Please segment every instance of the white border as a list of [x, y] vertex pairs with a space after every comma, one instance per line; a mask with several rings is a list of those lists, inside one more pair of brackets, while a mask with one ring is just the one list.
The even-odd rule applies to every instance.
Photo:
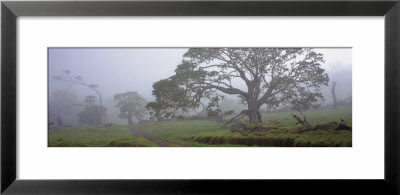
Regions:
[[[384, 179], [384, 174], [384, 46], [384, 17], [200, 17], [102, 17], [98, 18], [84, 17], [18, 17], [18, 24], [18, 162], [17, 179], [156, 179], [271, 179]], [[47, 148], [47, 48], [56, 46], [79, 47], [186, 47], [190, 46], [203, 47], [209, 46], [230, 47], [353, 47], [353, 147], [349, 148]]]

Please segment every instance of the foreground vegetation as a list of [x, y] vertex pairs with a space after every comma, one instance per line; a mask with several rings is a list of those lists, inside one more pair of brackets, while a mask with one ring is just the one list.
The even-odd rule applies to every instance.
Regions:
[[106, 126], [90, 126], [86, 127], [68, 127], [54, 128], [49, 130], [48, 146], [51, 147], [143, 147], [158, 146], [146, 139], [142, 138], [132, 137], [130, 131], [128, 127], [120, 126], [104, 127]]
[[[229, 147], [252, 146], [275, 147], [348, 147], [352, 146], [352, 131], [344, 130], [323, 130], [301, 131], [301, 125], [295, 125], [295, 120], [289, 115], [293, 112], [281, 112], [273, 113], [263, 114], [263, 121], [266, 121], [261, 125], [267, 129], [262, 132], [261, 136], [252, 134], [246, 135], [233, 131], [230, 127], [221, 128], [221, 125], [211, 120], [190, 120], [168, 121], [138, 123], [130, 126], [107, 126], [72, 127], [54, 128], [49, 130], [49, 146], [62, 147], [78, 147], [82, 146], [101, 147], [106, 147], [111, 146], [118, 147], [179, 146], [204, 147]], [[341, 119], [346, 120], [351, 127], [351, 107], [347, 106], [332, 110], [331, 109], [306, 111], [307, 120], [312, 124], [319, 124]], [[132, 131], [143, 132], [139, 135], [132, 136]], [[279, 121], [279, 124], [269, 124], [270, 119], [272, 121]], [[162, 140], [164, 145], [160, 145], [156, 140]], [[248, 124], [248, 128], [255, 124]]]

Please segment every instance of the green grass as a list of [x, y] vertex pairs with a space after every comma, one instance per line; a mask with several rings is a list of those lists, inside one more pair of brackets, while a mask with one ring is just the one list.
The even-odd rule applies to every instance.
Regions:
[[[158, 122], [142, 123], [136, 124], [132, 126], [135, 129], [139, 129], [147, 131], [150, 136], [155, 138], [179, 143], [188, 146], [193, 146], [198, 147], [205, 146], [209, 146], [209, 144], [200, 143], [191, 141], [183, 138], [189, 135], [199, 135], [203, 134], [208, 135], [223, 135], [230, 132], [227, 128], [223, 129], [216, 123], [212, 121], [202, 120], [193, 120], [187, 121], [184, 120], [180, 121], [162, 121]], [[219, 145], [222, 146], [234, 146], [229, 144]]]
[[[310, 110], [302, 112], [307, 116], [307, 121], [311, 124], [318, 124], [330, 122], [335, 121], [339, 121], [339, 119], [342, 119], [347, 121], [348, 125], [352, 126], [352, 110], [351, 106], [342, 106], [335, 109], [328, 109]], [[292, 127], [295, 125], [295, 121], [291, 115], [292, 114], [294, 114], [302, 118], [302, 117], [299, 113], [294, 111], [295, 112], [281, 112], [264, 114], [262, 115], [262, 119], [264, 123], [268, 123], [270, 119], [271, 120], [275, 120], [279, 121], [281, 126], [288, 127]]]
[[108, 146], [113, 147], [156, 147], [157, 145], [144, 138], [130, 137], [128, 138], [126, 138], [114, 140], [109, 143]]
[[[134, 130], [139, 129], [147, 132], [148, 135], [155, 139], [164, 140], [171, 142], [170, 146], [179, 146], [181, 145], [195, 147], [238, 147], [242, 146], [285, 147], [347, 147], [352, 146], [352, 131], [317, 130], [313, 131], [300, 132], [296, 130], [295, 120], [290, 114], [299, 114], [295, 112], [281, 112], [277, 113], [262, 114], [263, 121], [267, 127], [270, 120], [276, 120], [281, 123], [270, 129], [265, 131], [263, 136], [259, 136], [253, 135], [245, 136], [239, 133], [232, 133], [229, 128], [221, 128], [215, 121], [200, 120], [163, 121], [157, 122], [138, 123], [131, 126]], [[68, 147], [81, 147], [85, 146], [96, 147], [108, 147], [106, 146], [123, 147], [158, 146], [145, 138], [132, 137], [131, 133], [128, 126], [114, 126], [110, 127], [98, 126], [91, 126], [89, 127], [57, 128], [49, 130], [49, 146]], [[336, 121], [340, 119], [346, 120], [348, 125], [352, 125], [351, 121], [352, 117], [351, 110], [351, 105], [346, 107], [340, 107], [334, 110], [330, 109], [312, 110], [304, 112], [309, 122], [313, 125]]]
[[136, 138], [132, 137], [130, 131], [128, 127], [120, 126], [105, 127], [103, 126], [90, 126], [86, 127], [76, 127], [68, 128], [70, 127], [54, 128], [49, 130], [48, 147], [89, 147], [126, 146], [157, 146], [149, 141], [143, 138]]
[[[297, 133], [295, 122], [291, 114], [299, 114], [295, 112], [280, 112], [278, 113], [269, 113], [262, 116], [264, 123], [268, 124], [270, 120], [276, 120], [280, 122], [279, 127], [266, 132], [265, 136], [254, 136], [256, 135], [245, 136], [238, 133], [233, 133], [227, 128], [222, 128], [216, 123], [212, 121], [201, 120], [187, 121], [166, 121], [135, 124], [133, 128], [147, 131], [149, 135], [156, 138], [175, 142], [188, 146], [200, 147], [207, 146], [217, 147], [244, 146], [262, 146], [293, 147], [293, 146], [304, 147], [312, 146], [319, 147], [347, 147], [352, 146], [352, 131], [330, 131], [324, 130], [310, 131], [302, 133]], [[341, 107], [335, 109], [326, 109], [305, 111], [304, 113], [311, 124], [317, 124], [326, 123], [343, 119], [351, 126], [351, 106]]]
[[[287, 147], [291, 147], [295, 146], [300, 147], [307, 147], [311, 146], [320, 147], [348, 147], [352, 145], [352, 140], [351, 131], [333, 131], [321, 130], [305, 132], [300, 134], [288, 131], [276, 130], [271, 130], [266, 133], [265, 136], [254, 136], [256, 135], [245, 136], [238, 133], [233, 133], [228, 129], [221, 129], [214, 123], [210, 121], [177, 121], [175, 122], [169, 121], [167, 122], [151, 123], [144, 125], [136, 126], [136, 128], [141, 128], [149, 132], [153, 136], [158, 138], [175, 142], [188, 146], [200, 147], [204, 146], [221, 147], [248, 146], [264, 146]], [[207, 131], [202, 131], [202, 126], [211, 126]]]

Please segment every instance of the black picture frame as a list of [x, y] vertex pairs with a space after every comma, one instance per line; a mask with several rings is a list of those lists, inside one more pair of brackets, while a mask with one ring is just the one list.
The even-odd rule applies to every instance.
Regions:
[[[366, 0], [325, 1], [319, 0], [288, 0], [238, 1], [175, 1], [25, 1], [2, 1], [1, 6], [1, 192], [5, 194], [147, 194], [248, 194], [263, 193], [296, 194], [300, 193], [313, 194], [400, 194], [399, 178], [400, 166], [399, 160], [400, 124], [400, 65], [400, 5], [399, 0], [372, 1]], [[385, 160], [385, 175], [383, 180], [24, 180], [16, 179], [16, 133], [17, 63], [16, 57], [17, 46], [16, 42], [17, 20], [18, 16], [385, 16]]]

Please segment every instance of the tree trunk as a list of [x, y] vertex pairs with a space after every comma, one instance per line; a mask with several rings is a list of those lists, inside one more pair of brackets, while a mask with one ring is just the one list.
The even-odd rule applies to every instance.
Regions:
[[333, 103], [333, 108], [336, 109], [337, 107], [337, 100], [335, 92], [336, 84], [337, 84], [335, 80], [332, 84], [331, 93], [332, 93]]
[[90, 89], [92, 89], [96, 92], [99, 98], [99, 106], [103, 106], [102, 101], [102, 97], [99, 91], [93, 88]]
[[132, 114], [130, 113], [128, 113], [128, 118], [127, 116], [128, 120], [128, 124], [131, 125], [133, 124], [132, 119]]
[[250, 123], [260, 123], [262, 122], [261, 115], [259, 111], [260, 108], [257, 105], [257, 101], [253, 101], [251, 100], [247, 102], [248, 104], [248, 109], [247, 114]]
[[258, 116], [258, 112], [255, 110], [248, 110], [248, 115], [250, 124], [251, 123], [257, 123], [262, 122], [258, 119], [260, 119]]

